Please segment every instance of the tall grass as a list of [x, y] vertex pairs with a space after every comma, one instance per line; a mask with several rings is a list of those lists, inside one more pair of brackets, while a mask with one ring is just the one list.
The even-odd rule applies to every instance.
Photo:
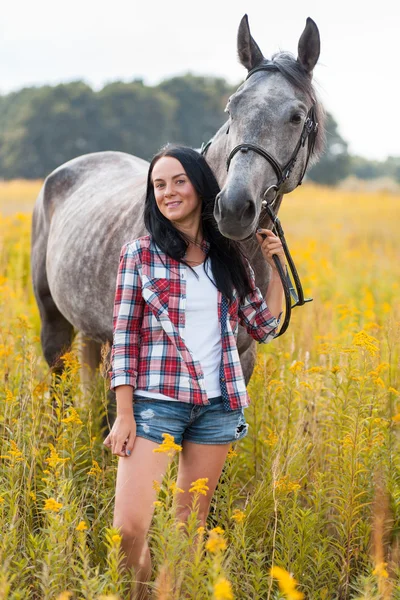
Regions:
[[[154, 598], [177, 600], [186, 597], [201, 600], [304, 598], [315, 600], [400, 599], [400, 462], [399, 453], [400, 397], [399, 352], [400, 346], [398, 196], [349, 193], [306, 185], [286, 199], [280, 217], [306, 292], [315, 301], [294, 311], [291, 327], [281, 339], [258, 349], [257, 365], [249, 387], [252, 403], [245, 413], [250, 426], [249, 435], [231, 450], [214, 498], [206, 530], [198, 529], [195, 512], [196, 496], [193, 492], [194, 511], [185, 527], [174, 519], [177, 457], [173, 461], [159, 490], [151, 532]], [[64, 356], [65, 372], [60, 381], [54, 382], [39, 348], [40, 322], [31, 287], [29, 269], [30, 213], [31, 203], [25, 182], [0, 189], [0, 396], [0, 529], [0, 599], [125, 598], [134, 573], [121, 573], [122, 552], [118, 532], [111, 527], [117, 459], [104, 446], [100, 425], [108, 384], [98, 375], [88, 397], [83, 397], [79, 384], [79, 361], [75, 346]], [[49, 391], [53, 383], [56, 400], [53, 406]], [[20, 212], [21, 201], [27, 202], [26, 212]]]

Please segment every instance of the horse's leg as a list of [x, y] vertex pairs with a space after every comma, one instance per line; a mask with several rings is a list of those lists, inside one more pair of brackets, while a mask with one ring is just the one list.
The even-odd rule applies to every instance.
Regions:
[[108, 374], [110, 358], [110, 346], [106, 344], [103, 345], [80, 334], [79, 333], [80, 343], [81, 371], [81, 381], [84, 394], [87, 398], [92, 390], [91, 385], [100, 365], [107, 387], [107, 403], [106, 412], [102, 414], [101, 425], [100, 423], [101, 430], [105, 432], [105, 437], [107, 436], [115, 419], [115, 393], [108, 388], [109, 379]]

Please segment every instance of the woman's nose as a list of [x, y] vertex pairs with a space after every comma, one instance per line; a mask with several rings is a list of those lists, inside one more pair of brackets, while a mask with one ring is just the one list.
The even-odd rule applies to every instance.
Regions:
[[173, 193], [173, 189], [171, 184], [166, 184], [164, 194], [165, 197], [168, 197], [172, 195]]

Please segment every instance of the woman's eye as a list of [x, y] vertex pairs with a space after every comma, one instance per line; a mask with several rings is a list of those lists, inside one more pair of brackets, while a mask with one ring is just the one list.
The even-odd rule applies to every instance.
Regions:
[[160, 188], [164, 185], [161, 183], [157, 183], [155, 187], [158, 188]]
[[185, 183], [185, 180], [177, 180], [177, 183]]
[[302, 120], [302, 115], [299, 113], [294, 113], [291, 118], [291, 122], [294, 124], [300, 124]]

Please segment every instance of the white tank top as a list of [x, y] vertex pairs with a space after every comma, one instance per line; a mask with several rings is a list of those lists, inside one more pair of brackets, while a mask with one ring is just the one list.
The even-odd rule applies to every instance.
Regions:
[[[209, 398], [221, 395], [219, 379], [219, 373], [221, 357], [221, 340], [218, 316], [218, 291], [205, 272], [204, 263], [193, 268], [199, 279], [187, 267], [185, 326], [185, 344], [191, 352], [194, 358], [200, 362], [204, 374], [206, 391]], [[207, 271], [213, 280], [210, 260], [206, 264]]]
[[[198, 277], [187, 266], [186, 271], [186, 297], [184, 342], [195, 360], [199, 361], [204, 375], [205, 386], [208, 398], [216, 397], [221, 395], [219, 376], [222, 346], [218, 316], [218, 291], [207, 275], [204, 270], [204, 263], [193, 268]], [[163, 394], [142, 390], [135, 390], [135, 394], [139, 397], [147, 397], [172, 400], [174, 399]], [[206, 269], [213, 281], [211, 262], [207, 260]]]

